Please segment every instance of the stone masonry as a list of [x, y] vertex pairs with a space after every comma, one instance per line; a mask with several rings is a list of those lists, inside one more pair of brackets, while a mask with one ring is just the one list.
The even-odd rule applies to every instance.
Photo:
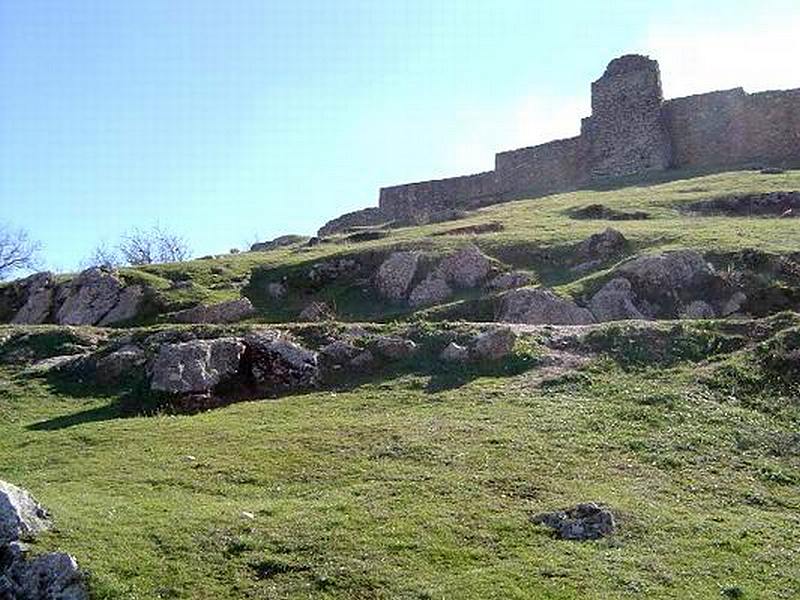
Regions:
[[494, 171], [447, 179], [381, 188], [378, 206], [354, 212], [325, 224], [319, 235], [328, 235], [353, 227], [389, 224], [427, 223], [450, 211], [473, 208], [520, 198], [572, 190], [597, 182], [619, 177], [676, 169], [698, 168], [709, 169], [800, 166], [800, 89], [749, 94], [739, 88], [664, 101], [658, 63], [643, 55], [626, 55], [611, 61], [602, 76], [592, 84], [592, 115], [582, 120], [580, 136], [496, 154]]

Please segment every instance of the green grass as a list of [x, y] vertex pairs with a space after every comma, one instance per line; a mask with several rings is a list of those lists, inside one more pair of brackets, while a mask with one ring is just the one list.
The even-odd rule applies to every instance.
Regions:
[[[124, 416], [116, 407], [117, 395], [71, 394], [5, 366], [0, 373], [0, 469], [3, 477], [28, 488], [52, 510], [58, 527], [34, 545], [37, 550], [59, 548], [73, 553], [90, 573], [94, 598], [651, 598], [716, 598], [740, 588], [744, 598], [792, 598], [800, 594], [800, 564], [795, 559], [800, 491], [800, 403], [797, 395], [783, 395], [782, 410], [774, 411], [756, 400], [766, 390], [746, 389], [733, 394], [725, 385], [705, 383], [708, 370], [730, 360], [758, 360], [749, 367], [767, 374], [762, 349], [723, 348], [711, 364], [700, 355], [718, 351], [699, 327], [662, 336], [688, 352], [667, 354], [669, 360], [656, 365], [634, 360], [641, 350], [619, 352], [613, 326], [596, 346], [601, 353], [588, 367], [539, 387], [533, 384], [537, 370], [469, 374], [432, 367], [421, 373], [396, 372], [342, 388], [239, 404], [196, 416]], [[561, 542], [528, 520], [532, 514], [590, 500], [609, 503], [619, 515], [620, 533], [603, 541], [585, 543]], [[764, 341], [767, 348], [795, 348], [794, 328]], [[793, 322], [776, 319], [778, 330]], [[431, 385], [436, 378], [445, 378], [447, 385]]]

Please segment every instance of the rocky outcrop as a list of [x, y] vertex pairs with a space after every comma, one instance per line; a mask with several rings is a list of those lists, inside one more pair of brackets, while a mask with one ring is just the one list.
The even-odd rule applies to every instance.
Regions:
[[248, 318], [256, 314], [255, 309], [249, 299], [243, 297], [238, 299], [210, 305], [200, 305], [174, 313], [173, 320], [180, 323], [234, 323]]
[[537, 324], [572, 325], [588, 324], [594, 322], [593, 314], [587, 309], [580, 307], [571, 300], [558, 296], [550, 290], [523, 288], [507, 292], [500, 297], [500, 303], [497, 312], [497, 320], [505, 322]]
[[773, 192], [737, 195], [700, 201], [689, 204], [688, 209], [696, 213], [706, 215], [748, 216], [782, 216], [795, 217], [800, 216], [800, 191], [778, 191]]
[[623, 234], [612, 228], [608, 228], [601, 232], [590, 236], [578, 244], [575, 249], [573, 256], [573, 260], [580, 265], [586, 263], [602, 263], [612, 258], [620, 256], [627, 247], [627, 241]]
[[310, 239], [309, 236], [288, 234], [290, 235], [283, 235], [268, 241], [255, 243], [251, 245], [250, 250], [252, 252], [263, 252], [294, 245], [304, 244]]
[[197, 340], [174, 344], [166, 344], [161, 347], [151, 369], [152, 373], [151, 386], [153, 390], [176, 394], [197, 393], [208, 393], [221, 383], [232, 378], [239, 370], [241, 359], [245, 351], [245, 345], [237, 338], [219, 338], [211, 340]]
[[46, 510], [25, 490], [4, 481], [0, 480], [0, 548], [14, 541], [28, 539], [50, 528], [51, 523]]
[[614, 221], [637, 220], [645, 220], [649, 218], [649, 214], [643, 211], [622, 211], [610, 208], [602, 204], [592, 204], [574, 210], [570, 212], [570, 217], [574, 219], [585, 220], [609, 220]]
[[594, 540], [612, 535], [616, 530], [616, 523], [613, 513], [609, 510], [595, 503], [582, 503], [570, 508], [558, 511], [542, 513], [531, 518], [533, 523], [543, 525], [552, 529], [557, 537], [564, 540], [584, 541]]
[[696, 300], [687, 305], [682, 311], [680, 317], [686, 319], [710, 319], [716, 317], [716, 312], [712, 306], [706, 302], [701, 300]]
[[117, 384], [126, 378], [132, 376], [146, 364], [147, 358], [145, 351], [140, 347], [134, 344], [126, 344], [118, 349], [96, 360], [96, 375], [99, 382], [107, 384]]
[[619, 277], [605, 284], [592, 298], [590, 304], [590, 309], [596, 320], [600, 322], [609, 321], [646, 318], [635, 305], [636, 297], [629, 280]]
[[410, 306], [417, 307], [428, 306], [442, 302], [450, 297], [453, 293], [453, 291], [444, 279], [436, 273], [432, 273], [418, 284], [414, 288], [409, 295], [408, 302]]
[[52, 311], [55, 289], [55, 276], [49, 272], [35, 274], [17, 283], [24, 292], [25, 302], [16, 313], [11, 321], [14, 324], [39, 324], [47, 322]]
[[329, 221], [318, 230], [317, 235], [320, 237], [328, 236], [347, 231], [352, 228], [359, 227], [381, 225], [391, 220], [379, 207], [370, 207], [368, 208], [348, 213]]
[[244, 358], [246, 373], [259, 393], [275, 394], [280, 392], [311, 387], [317, 384], [321, 375], [318, 354], [299, 345], [275, 332], [261, 332], [247, 335], [244, 339], [246, 350]]
[[26, 546], [19, 542], [31, 539], [52, 526], [46, 510], [26, 491], [4, 481], [0, 481], [0, 598], [10, 600], [88, 600], [83, 577], [73, 556], [64, 553], [54, 552], [43, 554], [32, 559], [28, 559]]
[[379, 294], [391, 302], [399, 302], [404, 299], [415, 276], [419, 259], [419, 252], [396, 252], [391, 255], [380, 265], [374, 278], [374, 284]]
[[314, 264], [308, 271], [308, 279], [316, 285], [321, 286], [345, 278], [351, 278], [358, 274], [361, 268], [359, 262], [351, 258], [337, 258]]
[[61, 304], [56, 314], [56, 320], [58, 324], [67, 325], [97, 325], [116, 305], [124, 286], [123, 282], [111, 271], [97, 267], [93, 267], [83, 272], [71, 281], [59, 288], [58, 295]]
[[436, 269], [436, 274], [447, 283], [457, 288], [474, 288], [486, 280], [492, 269], [492, 262], [474, 245], [470, 244], [454, 254], [443, 259]]

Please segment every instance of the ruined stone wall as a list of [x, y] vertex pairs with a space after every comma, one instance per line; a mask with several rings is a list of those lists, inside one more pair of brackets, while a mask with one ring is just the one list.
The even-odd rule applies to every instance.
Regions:
[[576, 188], [587, 181], [588, 175], [586, 166], [588, 149], [585, 138], [579, 136], [536, 146], [497, 154], [495, 160], [495, 171], [499, 191], [506, 196], [528, 193], [538, 195], [572, 189]]
[[667, 169], [671, 159], [670, 143], [661, 110], [663, 99], [658, 63], [644, 56], [630, 55], [613, 60], [608, 66], [603, 76], [592, 84], [592, 117], [583, 121], [582, 134], [589, 144], [590, 175], [594, 180]]
[[673, 147], [673, 168], [764, 166], [792, 166], [800, 164], [800, 90], [777, 91], [748, 94], [741, 88], [698, 95], [666, 101], [664, 105], [664, 112]]
[[456, 208], [466, 209], [496, 202], [498, 191], [494, 170], [478, 174], [383, 188], [380, 191], [379, 206], [382, 212], [393, 220], [404, 222], [425, 223], [429, 221], [432, 214]]

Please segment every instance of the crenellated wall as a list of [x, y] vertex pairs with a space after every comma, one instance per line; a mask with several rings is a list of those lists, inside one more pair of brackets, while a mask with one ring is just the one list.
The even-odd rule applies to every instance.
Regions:
[[448, 211], [468, 209], [527, 196], [532, 197], [579, 188], [593, 182], [654, 171], [662, 171], [674, 168], [739, 168], [747, 166], [800, 166], [800, 89], [749, 94], [739, 88], [664, 101], [658, 63], [644, 56], [626, 55], [610, 62], [602, 77], [592, 83], [592, 115], [583, 119], [580, 136], [496, 154], [495, 170], [478, 174], [383, 188], [380, 192], [379, 207], [350, 214], [330, 222], [320, 230], [320, 235], [327, 235], [351, 226], [390, 222], [401, 224], [425, 223]]

